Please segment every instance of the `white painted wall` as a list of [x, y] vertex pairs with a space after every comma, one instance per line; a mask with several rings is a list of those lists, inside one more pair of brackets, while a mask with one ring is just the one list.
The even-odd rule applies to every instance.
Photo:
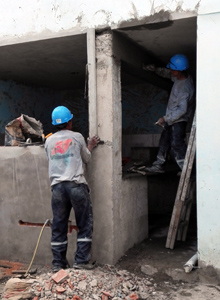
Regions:
[[220, 176], [220, 136], [219, 132], [220, 102], [220, 56], [219, 52], [220, 46], [220, 13], [213, 14], [201, 15], [198, 18], [198, 24], [197, 63], [197, 198], [198, 220], [198, 242], [199, 254], [201, 263], [208, 265], [212, 265], [216, 268], [220, 268]]
[[[182, 1], [164, 0], [137, 0], [133, 1], [121, 0], [92, 1], [80, 0], [29, 0], [30, 1], [22, 0], [17, 1], [11, 0], [0, 0], [0, 45], [34, 40], [46, 38], [51, 37], [68, 35], [82, 32], [86, 32], [87, 28], [100, 27], [108, 27], [117, 28], [120, 23], [126, 21], [131, 21], [134, 19], [141, 19], [158, 13], [163, 10], [172, 13], [172, 19], [195, 15], [200, 7], [204, 2], [203, 9], [205, 12], [210, 1], [206, 0], [186, 0]], [[212, 11], [216, 8], [218, 0], [212, 0]], [[151, 20], [156, 23], [156, 16]]]

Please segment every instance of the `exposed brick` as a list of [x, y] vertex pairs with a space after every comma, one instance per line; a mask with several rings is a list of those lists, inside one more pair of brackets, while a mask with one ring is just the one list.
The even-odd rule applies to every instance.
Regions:
[[72, 299], [73, 300], [82, 300], [79, 296], [75, 295], [74, 295]]
[[62, 269], [56, 273], [52, 276], [52, 278], [56, 283], [60, 283], [66, 280], [69, 276], [69, 274]]
[[58, 293], [62, 293], [66, 291], [66, 289], [60, 286], [58, 286], [57, 285], [56, 290]]
[[129, 295], [129, 298], [133, 299], [131, 300], [135, 300], [139, 299], [138, 295], [136, 293], [132, 293], [134, 294]]

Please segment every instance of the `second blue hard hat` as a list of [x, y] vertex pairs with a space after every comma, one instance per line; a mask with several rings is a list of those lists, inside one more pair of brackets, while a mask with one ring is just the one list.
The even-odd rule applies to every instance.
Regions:
[[189, 64], [188, 60], [186, 56], [182, 54], [177, 54], [172, 57], [171, 58], [169, 62], [166, 67], [169, 69], [173, 70], [182, 71], [187, 70], [189, 68]]
[[54, 125], [58, 125], [66, 123], [72, 119], [73, 117], [73, 113], [72, 115], [70, 111], [67, 107], [63, 106], [59, 106], [55, 108], [52, 113], [52, 124]]

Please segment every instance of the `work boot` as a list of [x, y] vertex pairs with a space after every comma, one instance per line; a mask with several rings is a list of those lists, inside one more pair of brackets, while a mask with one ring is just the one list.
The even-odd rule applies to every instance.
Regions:
[[156, 173], [164, 173], [165, 172], [162, 166], [157, 164], [155, 165], [150, 166], [152, 167], [148, 167], [145, 169], [147, 172]]
[[82, 263], [80, 264], [74, 263], [73, 266], [74, 269], [80, 269], [91, 270], [95, 268], [96, 266], [96, 264], [95, 263], [89, 264], [91, 263]]
[[52, 268], [52, 272], [55, 273], [56, 273], [62, 269], [63, 269], [61, 266], [57, 265], [53, 265]]

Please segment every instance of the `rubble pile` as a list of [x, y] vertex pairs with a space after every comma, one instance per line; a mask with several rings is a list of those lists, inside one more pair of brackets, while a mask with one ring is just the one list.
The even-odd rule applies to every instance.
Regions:
[[106, 265], [106, 266], [98, 267], [93, 270], [76, 270], [72, 269], [60, 270], [59, 272], [55, 273], [50, 272], [41, 274], [31, 279], [33, 282], [28, 292], [32, 293], [32, 297], [27, 299], [42, 300], [56, 299], [63, 300], [93, 300], [91, 299], [100, 300], [125, 300], [148, 299], [171, 300], [163, 292], [157, 291], [157, 285], [152, 278], [142, 277], [137, 277], [136, 275], [125, 270], [119, 270], [112, 266]]

